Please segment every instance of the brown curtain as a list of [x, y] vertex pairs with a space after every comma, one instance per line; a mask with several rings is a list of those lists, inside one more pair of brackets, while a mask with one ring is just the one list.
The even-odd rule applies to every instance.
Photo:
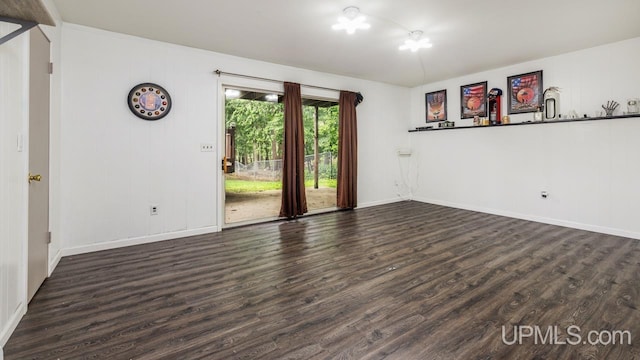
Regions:
[[348, 209], [357, 207], [357, 128], [356, 105], [357, 94], [352, 92], [345, 91], [341, 91], [339, 101], [338, 158], [337, 183], [337, 207], [341, 209]]
[[305, 192], [304, 177], [304, 159], [305, 155], [304, 144], [304, 131], [302, 109], [302, 101], [300, 88], [300, 84], [284, 82], [284, 130], [283, 163], [282, 201], [279, 217], [294, 218], [308, 212]]

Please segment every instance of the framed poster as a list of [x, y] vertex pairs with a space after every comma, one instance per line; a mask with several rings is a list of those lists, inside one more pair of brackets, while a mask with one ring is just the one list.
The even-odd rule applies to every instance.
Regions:
[[487, 117], [487, 109], [486, 105], [487, 99], [487, 81], [461, 86], [460, 90], [461, 116], [462, 119], [473, 118], [474, 116]]
[[507, 110], [508, 114], [535, 112], [542, 106], [543, 88], [543, 72], [542, 70], [518, 75], [509, 76], [507, 80], [508, 84], [508, 99]]
[[426, 122], [430, 122], [441, 121], [447, 120], [447, 96], [446, 89], [428, 93], [425, 94], [426, 114]]

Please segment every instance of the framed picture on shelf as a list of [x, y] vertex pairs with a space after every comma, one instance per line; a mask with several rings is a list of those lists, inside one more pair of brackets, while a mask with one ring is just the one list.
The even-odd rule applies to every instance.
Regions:
[[475, 116], [486, 117], [487, 113], [486, 105], [487, 99], [487, 81], [466, 85], [460, 87], [461, 119], [472, 118]]
[[536, 112], [542, 105], [543, 89], [543, 74], [542, 70], [533, 72], [511, 76], [509, 76], [507, 80], [508, 84], [508, 99], [507, 110], [508, 114]]
[[441, 121], [447, 120], [447, 96], [446, 89], [428, 93], [425, 94], [426, 112], [426, 122], [430, 122]]

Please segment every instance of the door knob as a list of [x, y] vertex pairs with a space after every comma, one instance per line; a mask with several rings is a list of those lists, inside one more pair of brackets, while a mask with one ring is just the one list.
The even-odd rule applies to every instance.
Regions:
[[40, 174], [32, 175], [29, 172], [29, 183], [33, 182], [31, 181], [36, 181], [40, 182], [42, 180], [42, 176]]

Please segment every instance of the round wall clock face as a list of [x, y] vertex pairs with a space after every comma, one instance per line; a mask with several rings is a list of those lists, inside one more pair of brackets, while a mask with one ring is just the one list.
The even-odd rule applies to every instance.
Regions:
[[130, 109], [135, 115], [145, 120], [158, 120], [164, 117], [170, 112], [172, 103], [170, 96], [166, 90], [157, 84], [149, 83], [142, 83], [132, 88], [128, 95], [127, 101]]

